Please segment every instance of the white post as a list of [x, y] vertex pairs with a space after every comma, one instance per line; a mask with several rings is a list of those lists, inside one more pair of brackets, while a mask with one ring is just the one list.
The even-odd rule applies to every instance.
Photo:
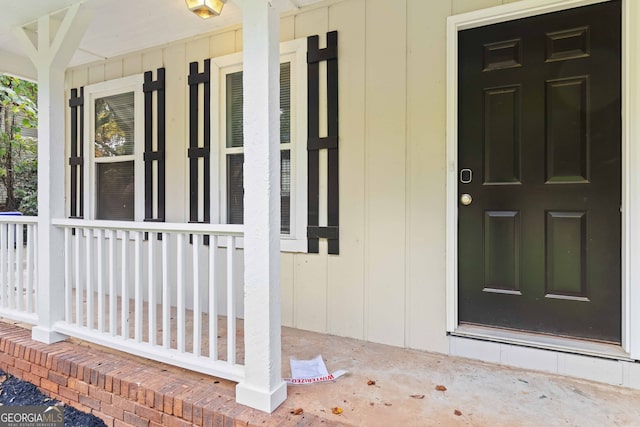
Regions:
[[243, 78], [244, 114], [244, 222], [245, 264], [244, 279], [245, 379], [236, 386], [236, 402], [271, 413], [286, 399], [287, 391], [281, 375], [280, 267], [280, 165], [279, 130], [279, 14], [267, 0], [243, 0], [243, 35], [244, 55]]
[[623, 301], [623, 327], [622, 343], [623, 347], [633, 359], [640, 361], [640, 269], [636, 263], [640, 252], [640, 242], [638, 238], [640, 234], [640, 224], [637, 220], [637, 216], [640, 211], [640, 202], [635, 196], [640, 191], [640, 178], [634, 168], [640, 161], [640, 150], [638, 146], [640, 139], [640, 123], [637, 119], [640, 115], [640, 58], [637, 54], [637, 50], [640, 46], [640, 30], [638, 24], [640, 17], [640, 4], [636, 1], [624, 1], [623, 6], [623, 107], [623, 151], [623, 169], [626, 179], [623, 178], [623, 228], [624, 236], [623, 241], [625, 246], [623, 262], [625, 281], [627, 291]]
[[64, 318], [64, 231], [52, 226], [52, 218], [64, 218], [64, 181], [65, 167], [64, 148], [65, 68], [78, 46], [90, 19], [88, 13], [81, 8], [81, 4], [75, 4], [68, 9], [64, 19], [56, 32], [52, 35], [51, 17], [47, 15], [38, 19], [37, 35], [24, 28], [15, 28], [14, 33], [19, 39], [37, 70], [38, 84], [38, 244], [37, 252], [38, 266], [37, 272], [38, 294], [38, 325], [32, 329], [32, 337], [40, 342], [50, 343], [62, 340], [65, 336], [55, 332], [53, 325]]

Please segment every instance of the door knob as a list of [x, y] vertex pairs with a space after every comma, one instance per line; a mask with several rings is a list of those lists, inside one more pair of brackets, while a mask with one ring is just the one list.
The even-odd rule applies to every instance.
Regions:
[[466, 193], [465, 193], [460, 196], [460, 202], [463, 206], [467, 206], [471, 204], [473, 200], [471, 195]]

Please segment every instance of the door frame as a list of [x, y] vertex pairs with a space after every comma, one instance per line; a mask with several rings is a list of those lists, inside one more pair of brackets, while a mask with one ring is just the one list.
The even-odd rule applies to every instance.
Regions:
[[[622, 0], [622, 85], [621, 89], [622, 115], [622, 162], [621, 283], [621, 348], [633, 359], [640, 360], [640, 262], [632, 262], [640, 259], [640, 221], [631, 221], [632, 217], [640, 218], [640, 173], [632, 174], [633, 169], [640, 170], [640, 94], [640, 55], [633, 56], [629, 53], [640, 51], [640, 30], [636, 24], [640, 23], [640, 3], [636, 0]], [[447, 76], [446, 95], [447, 99], [446, 144], [446, 327], [448, 333], [454, 333], [458, 327], [458, 154], [458, 32], [462, 30], [604, 2], [610, 0], [522, 0], [495, 7], [452, 16], [447, 19]]]

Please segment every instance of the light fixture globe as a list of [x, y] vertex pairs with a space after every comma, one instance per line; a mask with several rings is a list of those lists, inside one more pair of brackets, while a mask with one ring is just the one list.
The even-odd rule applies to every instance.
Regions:
[[223, 7], [226, 0], [185, 0], [188, 8], [197, 15], [204, 19], [220, 15]]

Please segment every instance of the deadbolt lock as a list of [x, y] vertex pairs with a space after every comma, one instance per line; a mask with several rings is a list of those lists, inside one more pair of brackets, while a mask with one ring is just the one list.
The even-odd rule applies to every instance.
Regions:
[[463, 184], [468, 184], [472, 182], [473, 177], [473, 173], [471, 169], [466, 168], [460, 170], [460, 182]]
[[460, 202], [463, 206], [467, 206], [471, 204], [473, 200], [471, 195], [466, 193], [465, 193], [460, 196]]

